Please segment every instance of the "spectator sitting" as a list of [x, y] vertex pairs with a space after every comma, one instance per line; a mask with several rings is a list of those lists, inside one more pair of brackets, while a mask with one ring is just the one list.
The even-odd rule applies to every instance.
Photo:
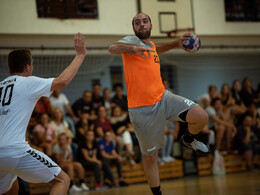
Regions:
[[126, 96], [122, 94], [123, 90], [123, 88], [122, 84], [118, 83], [116, 84], [115, 84], [114, 88], [113, 88], [115, 92], [115, 94], [113, 98], [112, 97], [112, 102], [119, 106], [119, 108], [120, 106], [123, 112], [128, 112], [128, 105], [127, 98]]
[[101, 85], [97, 83], [95, 84], [93, 84], [92, 89], [92, 96], [93, 108], [96, 112], [100, 106], [104, 106], [104, 100], [102, 96], [100, 96], [101, 92]]
[[86, 131], [85, 136], [85, 142], [82, 142], [80, 145], [80, 152], [79, 150], [80, 157], [80, 161], [86, 170], [93, 171], [94, 171], [95, 178], [96, 184], [96, 190], [102, 187], [101, 178], [101, 171], [102, 165], [101, 161], [97, 159], [97, 144], [95, 140], [95, 136], [93, 131]]
[[242, 86], [241, 96], [243, 101], [245, 105], [246, 106], [248, 107], [251, 103], [255, 103], [255, 102], [257, 98], [257, 94], [253, 88], [252, 89], [252, 84], [250, 79], [247, 77], [243, 79]]
[[94, 130], [94, 125], [92, 124], [91, 126], [88, 119], [89, 119], [89, 113], [83, 112], [81, 115], [80, 120], [76, 125], [76, 143], [80, 145], [81, 144], [85, 142], [85, 138], [86, 132], [90, 130]]
[[[112, 111], [112, 115], [110, 119], [111, 125], [116, 135], [121, 137], [123, 142], [123, 145], [126, 149], [126, 154], [129, 160], [129, 163], [134, 166], [136, 164], [132, 156], [134, 155], [133, 148], [133, 144], [130, 132], [129, 131], [127, 118], [127, 114], [122, 112], [121, 108], [119, 106], [115, 106]], [[121, 154], [123, 152], [119, 150], [119, 154]], [[132, 131], [132, 128], [131, 129]]]
[[93, 108], [92, 97], [92, 93], [90, 91], [86, 90], [83, 93], [82, 98], [79, 99], [74, 102], [72, 106], [72, 109], [76, 117], [80, 117], [81, 113], [84, 112], [90, 112]]
[[55, 132], [57, 136], [63, 133], [65, 133], [69, 140], [69, 144], [73, 143], [72, 142], [73, 134], [69, 131], [68, 127], [68, 123], [63, 119], [63, 114], [60, 108], [55, 108], [54, 111], [52, 119], [50, 123], [54, 129]]
[[241, 96], [241, 85], [239, 81], [238, 80], [234, 80], [232, 86], [231, 90], [232, 94], [232, 96], [235, 100], [235, 102], [238, 106], [239, 105], [243, 104]]
[[[94, 121], [95, 128], [96, 138], [103, 138], [104, 136], [104, 132], [112, 130], [112, 128], [110, 122], [107, 117], [107, 113], [105, 108], [104, 106], [100, 106], [98, 109], [98, 116]], [[113, 138], [115, 138], [115, 136], [113, 133]]]
[[210, 102], [215, 98], [217, 97], [217, 87], [214, 85], [210, 85], [208, 88], [208, 93], [201, 95], [198, 99], [198, 103], [202, 105], [203, 107], [204, 108], [205, 108], [203, 104], [202, 103], [203, 99], [206, 99]]
[[48, 97], [41, 97], [37, 102], [34, 109], [33, 113], [33, 117], [37, 117], [36, 118], [40, 116], [43, 113], [48, 113], [46, 114], [51, 115], [52, 111], [52, 109], [53, 109]]
[[237, 105], [235, 100], [232, 96], [232, 93], [228, 84], [226, 84], [226, 83], [222, 85], [221, 91], [219, 95], [218, 96], [221, 100], [223, 107], [224, 105], [223, 109], [229, 109], [236, 114], [242, 114], [246, 111], [246, 107], [242, 105]]
[[253, 123], [252, 117], [248, 114], [247, 114], [243, 117], [243, 121], [242, 124], [238, 127], [237, 134], [235, 138], [235, 147], [238, 148], [239, 152], [244, 155], [245, 160], [249, 170], [252, 170], [253, 168], [253, 164], [252, 160], [253, 156], [253, 151], [254, 137], [254, 133], [252, 127], [252, 121]]
[[[226, 147], [228, 151], [228, 152], [232, 152], [231, 149], [231, 143], [232, 135], [233, 131], [234, 133], [236, 132], [236, 128], [233, 123], [230, 122], [228, 116], [228, 114], [224, 113], [222, 103], [221, 105], [221, 100], [218, 98], [216, 98], [212, 100], [211, 105], [213, 106], [209, 106], [205, 109], [209, 116], [209, 121], [208, 123], [209, 129], [212, 129], [216, 131], [216, 147], [215, 145], [216, 150], [220, 150], [221, 148], [221, 142], [225, 133], [226, 133]], [[224, 154], [227, 152], [225, 151], [221, 152]]]
[[61, 93], [61, 89], [57, 89], [55, 90], [54, 90], [52, 95], [50, 98], [51, 106], [52, 104], [53, 108], [60, 108], [64, 114], [64, 118], [69, 124], [70, 129], [73, 133], [74, 137], [75, 135], [75, 122], [79, 121], [79, 118], [75, 116], [73, 111], [65, 94]]
[[114, 164], [116, 165], [117, 169], [118, 176], [119, 180], [119, 185], [122, 186], [127, 186], [128, 184], [124, 182], [122, 175], [122, 167], [121, 163], [122, 159], [120, 155], [116, 152], [112, 137], [112, 134], [109, 130], [105, 132], [104, 138], [100, 139], [98, 142], [98, 149], [104, 171], [104, 178], [106, 178], [108, 183], [109, 187], [115, 186], [116, 185], [114, 179], [113, 174], [110, 168], [111, 165]]
[[52, 155], [52, 150], [53, 146], [56, 142], [56, 135], [54, 130], [52, 126], [50, 125], [49, 120], [47, 113], [43, 113], [40, 117], [39, 123], [34, 127], [33, 131], [33, 135], [34, 139], [33, 140], [33, 144], [43, 149], [43, 150], [47, 155], [51, 157]]
[[[89, 189], [84, 182], [84, 176], [85, 174], [84, 169], [80, 163], [78, 162], [73, 162], [72, 159], [72, 150], [67, 138], [65, 134], [63, 133], [58, 136], [58, 144], [55, 145], [53, 149], [53, 151], [56, 161], [59, 165], [69, 176], [71, 180], [70, 189], [70, 193], [86, 191], [89, 191]], [[74, 182], [73, 183], [74, 175], [74, 169], [77, 174], [80, 184], [80, 188], [76, 186]]]
[[168, 80], [169, 79], [164, 79], [162, 80], [164, 87], [165, 85], [165, 89], [173, 93], [173, 90], [170, 89], [170, 84]]
[[111, 112], [113, 105], [113, 104], [110, 97], [110, 90], [107, 88], [106, 87], [103, 91], [104, 105], [105, 109], [106, 108], [108, 115], [109, 116], [111, 116]]

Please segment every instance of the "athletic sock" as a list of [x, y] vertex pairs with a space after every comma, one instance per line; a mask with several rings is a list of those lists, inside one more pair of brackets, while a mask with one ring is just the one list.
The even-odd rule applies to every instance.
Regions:
[[187, 130], [183, 137], [183, 138], [186, 143], [190, 143], [193, 142], [193, 141], [195, 137], [196, 136], [192, 134]]
[[79, 182], [80, 184], [84, 183], [84, 179], [80, 179]]
[[161, 189], [160, 185], [157, 187], [155, 187], [151, 188], [151, 189], [153, 193], [153, 195], [162, 195]]

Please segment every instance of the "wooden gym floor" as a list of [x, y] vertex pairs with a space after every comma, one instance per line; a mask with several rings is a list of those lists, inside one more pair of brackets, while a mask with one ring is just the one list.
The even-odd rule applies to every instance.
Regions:
[[[164, 181], [161, 184], [163, 191], [163, 195], [225, 195], [260, 195], [260, 170], [255, 170], [251, 172], [233, 173], [225, 176], [209, 176], [201, 177], [195, 176], [176, 179]], [[103, 191], [93, 191], [82, 193], [80, 195], [150, 195], [152, 194], [147, 184], [133, 184], [128, 187], [120, 188], [115, 188]], [[73, 194], [74, 195], [79, 195], [79, 193]]]

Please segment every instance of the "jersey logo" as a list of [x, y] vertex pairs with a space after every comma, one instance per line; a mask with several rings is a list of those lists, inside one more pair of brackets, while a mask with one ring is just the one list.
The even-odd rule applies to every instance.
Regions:
[[154, 55], [154, 62], [156, 63], [160, 63], [160, 61], [158, 55]]

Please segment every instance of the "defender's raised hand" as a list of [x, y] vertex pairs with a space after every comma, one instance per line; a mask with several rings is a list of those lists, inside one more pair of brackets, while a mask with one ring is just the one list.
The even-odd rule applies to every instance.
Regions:
[[77, 32], [79, 33], [75, 34], [74, 39], [74, 46], [77, 53], [77, 55], [83, 55], [85, 56], [86, 54], [85, 41], [84, 37], [81, 33]]

